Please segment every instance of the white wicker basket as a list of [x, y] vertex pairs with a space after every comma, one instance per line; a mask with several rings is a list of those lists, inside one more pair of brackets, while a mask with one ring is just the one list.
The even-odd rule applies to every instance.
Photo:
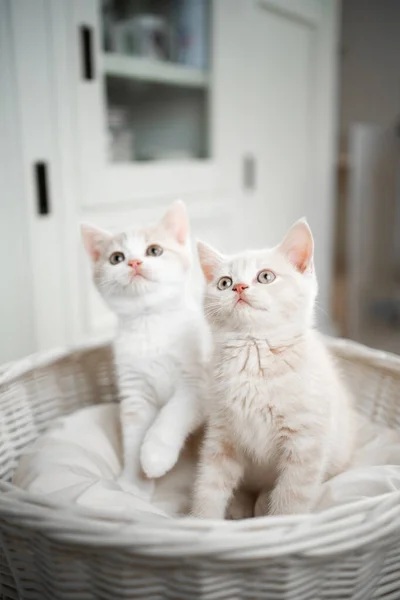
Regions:
[[[264, 518], [239, 522], [153, 519], [114, 522], [78, 507], [58, 505], [15, 488], [9, 482], [19, 457], [25, 446], [33, 440], [57, 417], [89, 404], [114, 400], [115, 390], [110, 348], [104, 345], [28, 359], [11, 365], [0, 373], [0, 591], [4, 599], [123, 599], [184, 600], [193, 598], [212, 599], [287, 599], [304, 600], [355, 598], [362, 600], [383, 598], [387, 600], [400, 598], [400, 495], [396, 492], [363, 504], [361, 509], [356, 503], [309, 516]], [[357, 398], [363, 399], [358, 409], [380, 424], [400, 429], [400, 358], [343, 341], [329, 341]]]

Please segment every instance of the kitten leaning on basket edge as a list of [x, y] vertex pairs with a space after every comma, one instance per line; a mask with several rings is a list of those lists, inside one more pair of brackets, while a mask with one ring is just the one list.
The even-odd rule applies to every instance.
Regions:
[[198, 242], [200, 262], [207, 283], [204, 302], [206, 316], [212, 328], [214, 347], [212, 362], [213, 376], [209, 393], [208, 422], [194, 489], [192, 515], [204, 518], [223, 518], [234, 491], [240, 484], [240, 489], [229, 510], [231, 518], [250, 516], [294, 514], [310, 511], [322, 481], [344, 470], [351, 457], [354, 439], [350, 400], [324, 344], [312, 327], [317, 285], [313, 262], [313, 238], [306, 220], [299, 220], [289, 231], [281, 244], [273, 249], [246, 252], [233, 256], [224, 256], [204, 243]]
[[119, 320], [114, 345], [114, 355], [119, 393], [124, 465], [121, 479], [139, 486], [141, 495], [151, 492], [153, 484], [150, 478], [161, 477], [174, 466], [187, 436], [203, 422], [203, 404], [206, 362], [208, 357], [208, 330], [201, 311], [196, 306], [187, 289], [191, 264], [191, 251], [189, 241], [189, 224], [185, 206], [181, 201], [172, 204], [161, 221], [154, 226], [126, 231], [114, 235], [92, 226], [82, 225], [82, 234], [85, 247], [92, 260], [94, 280], [101, 295]]

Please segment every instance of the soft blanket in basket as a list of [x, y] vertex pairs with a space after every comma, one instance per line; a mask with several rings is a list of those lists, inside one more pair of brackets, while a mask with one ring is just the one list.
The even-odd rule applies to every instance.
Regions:
[[[138, 511], [150, 512], [165, 516], [183, 515], [188, 511], [191, 491], [196, 464], [196, 454], [192, 446], [186, 448], [172, 472], [158, 481], [155, 486], [151, 501], [140, 498], [135, 489], [117, 481], [121, 468], [121, 451], [118, 408], [114, 403], [101, 406], [86, 408], [55, 422], [49, 430], [24, 452], [13, 480], [16, 485], [30, 491], [47, 496], [58, 501], [76, 503], [83, 506], [99, 509], [111, 517], [138, 516]], [[358, 501], [400, 490], [400, 432], [375, 425], [360, 415], [358, 419], [358, 438], [357, 449], [353, 462], [347, 471], [323, 484], [315, 509], [317, 511], [341, 504]]]

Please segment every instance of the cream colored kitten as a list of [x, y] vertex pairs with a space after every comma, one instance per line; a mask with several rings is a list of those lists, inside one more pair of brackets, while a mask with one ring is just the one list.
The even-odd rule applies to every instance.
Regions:
[[171, 206], [160, 223], [146, 228], [130, 230], [114, 235], [91, 226], [83, 226], [82, 231], [85, 247], [91, 257], [95, 282], [101, 294], [118, 319], [118, 327], [113, 349], [118, 381], [124, 457], [123, 480], [139, 482], [142, 491], [150, 492], [150, 483], [143, 477], [142, 470], [148, 478], [160, 477], [173, 467], [186, 438], [200, 423], [203, 417], [202, 399], [207, 347], [207, 331], [203, 317], [188, 291], [191, 256], [189, 240], [189, 224], [184, 204], [178, 201]]
[[[294, 224], [279, 247], [267, 250], [244, 252], [234, 256], [223, 256], [202, 242], [197, 246], [206, 282], [205, 311], [212, 328], [214, 340], [214, 372], [208, 429], [202, 451], [194, 493], [193, 515], [205, 518], [224, 518], [228, 503], [238, 486], [255, 494], [261, 492], [255, 506], [254, 515], [268, 514], [275, 515], [302, 513], [311, 509], [322, 481], [345, 468], [351, 456], [353, 437], [350, 400], [324, 345], [312, 327], [317, 284], [313, 266], [313, 238], [305, 219]], [[250, 517], [254, 510], [250, 498], [245, 499], [241, 492], [242, 514]]]

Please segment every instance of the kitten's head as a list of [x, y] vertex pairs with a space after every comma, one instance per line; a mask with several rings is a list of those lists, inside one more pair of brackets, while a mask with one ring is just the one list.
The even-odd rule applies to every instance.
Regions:
[[201, 266], [206, 280], [205, 301], [205, 313], [214, 329], [241, 333], [256, 337], [264, 337], [278, 343], [301, 333], [312, 324], [314, 306], [317, 290], [317, 284], [313, 264], [313, 238], [306, 220], [300, 220], [291, 228], [282, 242], [275, 248], [256, 251], [248, 251], [232, 256], [225, 256], [202, 242], [198, 242], [198, 250]]
[[183, 293], [191, 264], [191, 254], [189, 240], [189, 224], [185, 205], [180, 201], [176, 201], [169, 208], [161, 221], [155, 225], [139, 229], [127, 230], [121, 233], [113, 234], [92, 226], [86, 225], [81, 226], [84, 245], [92, 261], [94, 280], [102, 296], [116, 313], [127, 314], [134, 312], [139, 307], [156, 306], [176, 298]]

